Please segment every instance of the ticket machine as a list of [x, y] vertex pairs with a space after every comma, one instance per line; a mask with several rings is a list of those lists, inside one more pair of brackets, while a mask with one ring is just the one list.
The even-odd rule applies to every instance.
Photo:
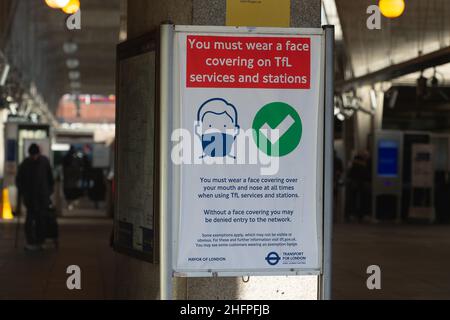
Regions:
[[412, 147], [411, 182], [411, 191], [410, 204], [408, 214], [408, 218], [415, 219], [420, 219], [427, 220], [431, 223], [435, 221], [434, 199], [435, 195], [434, 182], [435, 178], [434, 157], [434, 146], [431, 144], [413, 144]]
[[440, 223], [450, 223], [450, 201], [449, 203], [450, 195], [450, 135], [446, 134], [431, 134], [431, 143], [433, 146], [434, 172], [434, 198], [435, 222]]
[[401, 221], [402, 187], [403, 139], [403, 132], [395, 131], [380, 130], [375, 132], [373, 144], [372, 181], [372, 217], [373, 221], [389, 220], [399, 222]]

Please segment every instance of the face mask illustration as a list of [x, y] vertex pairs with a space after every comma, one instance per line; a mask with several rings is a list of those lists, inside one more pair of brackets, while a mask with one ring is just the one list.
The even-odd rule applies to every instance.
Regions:
[[203, 150], [202, 158], [207, 156], [210, 157], [224, 157], [229, 156], [234, 158], [233, 151], [233, 144], [236, 138], [239, 133], [238, 116], [236, 108], [225, 100], [220, 98], [214, 98], [216, 99], [211, 99], [202, 104], [198, 111], [196, 124], [195, 125], [195, 133], [200, 138]]
[[227, 134], [223, 133], [218, 132], [212, 133], [202, 135], [202, 143], [203, 151], [206, 156], [213, 157], [224, 157], [231, 154], [233, 143], [236, 138], [232, 135]]

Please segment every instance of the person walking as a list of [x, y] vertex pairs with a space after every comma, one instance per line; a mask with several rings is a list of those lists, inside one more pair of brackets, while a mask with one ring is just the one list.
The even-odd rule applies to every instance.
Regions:
[[16, 184], [20, 194], [24, 202], [27, 212], [25, 227], [26, 244], [24, 249], [32, 251], [41, 250], [45, 239], [45, 218], [51, 202], [50, 197], [53, 192], [54, 182], [51, 166], [48, 158], [41, 154], [38, 144], [32, 144], [28, 150], [29, 156], [20, 164], [16, 178]]
[[63, 185], [64, 195], [67, 202], [68, 209], [72, 210], [74, 206], [71, 203], [81, 197], [82, 193], [81, 185], [82, 175], [82, 158], [74, 146], [71, 146], [70, 149], [64, 157], [63, 160]]
[[347, 222], [350, 222], [351, 218], [357, 218], [359, 222], [363, 222], [364, 218], [370, 211], [370, 203], [371, 199], [370, 195], [371, 177], [371, 168], [370, 157], [368, 151], [362, 149], [354, 158], [350, 169], [347, 176], [348, 180], [348, 187], [347, 200], [348, 208], [346, 211], [346, 218]]

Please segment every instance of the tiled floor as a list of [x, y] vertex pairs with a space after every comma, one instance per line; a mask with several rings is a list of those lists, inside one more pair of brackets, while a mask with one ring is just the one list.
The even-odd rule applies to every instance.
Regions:
[[[335, 227], [333, 270], [334, 274], [333, 287], [333, 296], [337, 299], [450, 299], [450, 226], [408, 225], [339, 225]], [[366, 270], [369, 265], [378, 265], [381, 269], [381, 290], [368, 290], [366, 284], [367, 277]]]
[[[333, 297], [337, 299], [450, 299], [450, 226], [352, 225], [337, 225], [334, 232]], [[99, 219], [65, 219], [60, 222], [61, 239], [60, 249], [31, 254], [23, 251], [23, 234], [18, 249], [14, 249], [15, 224], [0, 224], [0, 299], [106, 299], [115, 297], [115, 255], [109, 246], [109, 240], [112, 228], [111, 221]], [[382, 273], [382, 291], [369, 291], [366, 286], [366, 267], [373, 264], [380, 265]], [[79, 265], [82, 270], [82, 291], [69, 291], [66, 287], [66, 268], [73, 264]]]
[[[0, 224], [0, 299], [100, 299], [113, 297], [112, 279], [114, 278], [114, 264], [113, 253], [109, 245], [109, 239], [113, 224], [108, 220], [95, 220], [65, 219], [60, 222], [60, 250], [51, 249], [43, 252], [30, 253], [23, 250], [23, 232], [20, 233], [19, 247], [15, 250], [14, 243], [16, 224]], [[82, 273], [82, 291], [69, 291], [66, 286], [67, 275], [66, 270], [69, 265], [79, 265]]]

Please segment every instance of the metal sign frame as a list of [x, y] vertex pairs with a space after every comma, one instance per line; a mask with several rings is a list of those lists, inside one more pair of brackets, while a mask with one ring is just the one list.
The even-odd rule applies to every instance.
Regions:
[[[156, 137], [156, 133], [159, 129], [159, 108], [158, 98], [159, 88], [158, 84], [159, 74], [158, 64], [159, 56], [159, 49], [158, 44], [159, 36], [159, 32], [151, 32], [134, 39], [130, 39], [119, 44], [116, 51], [117, 57], [116, 70], [116, 138], [114, 148], [114, 172], [116, 183], [116, 191], [114, 195], [115, 208], [114, 213], [113, 239], [112, 244], [113, 249], [117, 252], [141, 260], [151, 263], [158, 263], [159, 252], [158, 213], [158, 201], [159, 197], [158, 188], [158, 184], [159, 180], [158, 175], [159, 170], [158, 147], [159, 141]], [[122, 167], [123, 161], [119, 152], [122, 141], [121, 114], [126, 109], [121, 104], [120, 80], [122, 76], [120, 70], [120, 64], [125, 61], [142, 55], [155, 53], [155, 83], [148, 84], [155, 87], [154, 107], [155, 127], [154, 131], [155, 135], [154, 141], [155, 167], [153, 168], [154, 176], [152, 183], [154, 191], [153, 199], [154, 207], [148, 209], [152, 210], [153, 218], [153, 250], [150, 252], [145, 252], [124, 244], [120, 242], [118, 238], [119, 226], [118, 214], [121, 209], [121, 188], [120, 179], [124, 171]]]
[[[259, 28], [237, 27], [207, 26], [178, 26], [167, 24], [161, 26], [160, 49], [160, 147], [159, 152], [160, 173], [159, 180], [160, 192], [159, 196], [160, 212], [160, 263], [161, 299], [172, 299], [173, 277], [261, 276], [290, 275], [319, 275], [318, 290], [320, 299], [330, 299], [331, 285], [331, 246], [333, 186], [333, 150], [334, 96], [333, 66], [334, 26], [326, 26], [322, 28]], [[317, 198], [317, 220], [320, 269], [301, 269], [247, 270], [230, 271], [224, 270], [209, 270], [205, 272], [185, 272], [175, 273], [173, 263], [176, 258], [178, 218], [180, 211], [180, 168], [172, 164], [171, 157], [171, 136], [172, 130], [181, 126], [181, 121], [178, 109], [180, 104], [178, 92], [180, 88], [177, 80], [179, 75], [178, 64], [178, 53], [175, 49], [176, 32], [183, 32], [207, 34], [232, 34], [293, 35], [321, 35], [321, 57], [319, 111], [318, 143], [320, 144], [317, 156], [319, 162], [317, 170], [318, 183]]]

